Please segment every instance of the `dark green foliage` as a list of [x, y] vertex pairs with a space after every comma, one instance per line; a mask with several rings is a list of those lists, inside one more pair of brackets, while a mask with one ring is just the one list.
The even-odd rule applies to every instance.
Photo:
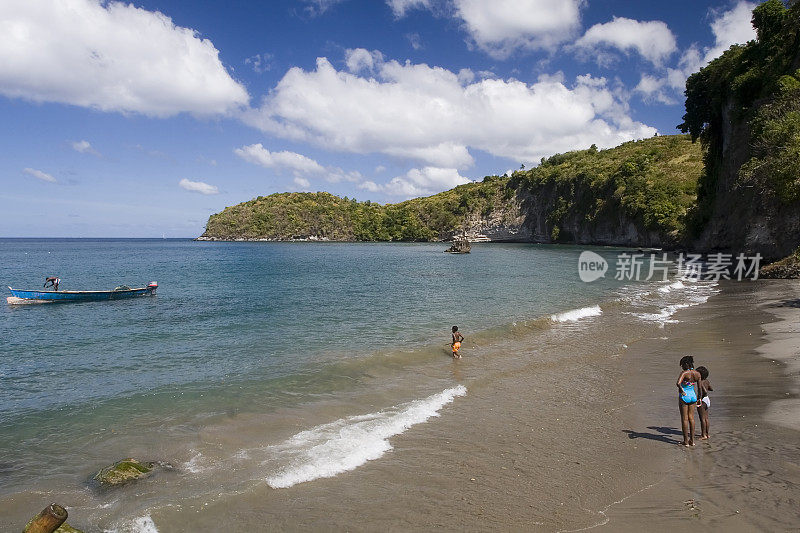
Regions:
[[319, 238], [334, 240], [379, 241], [427, 241], [445, 238], [450, 233], [463, 226], [469, 215], [486, 216], [496, 208], [502, 210], [515, 193], [507, 190], [508, 177], [488, 176], [480, 183], [470, 183], [430, 197], [415, 199], [396, 204], [381, 205], [368, 201], [364, 202], [338, 197], [328, 193], [283, 193], [262, 197], [227, 208], [223, 212], [210, 216], [205, 234], [217, 238], [240, 239], [296, 239]]
[[694, 198], [697, 178], [702, 168], [700, 149], [685, 136], [664, 136], [624, 144], [616, 148], [600, 151], [593, 147], [587, 150], [558, 154], [544, 160], [541, 166], [527, 171], [515, 171], [512, 177], [488, 176], [478, 183], [469, 183], [429, 197], [385, 205], [342, 198], [326, 193], [283, 193], [262, 197], [231, 207], [210, 217], [205, 236], [227, 239], [271, 239], [276, 240], [318, 238], [364, 241], [428, 241], [445, 239], [467, 226], [470, 220], [491, 218], [499, 222], [519, 223], [517, 197], [520, 192], [553, 198], [552, 207], [545, 215], [554, 241], [568, 241], [573, 237], [562, 230], [564, 220], [577, 215], [589, 225], [604, 216], [615, 217], [620, 213], [650, 229], [675, 237], [682, 232], [684, 214]]
[[603, 217], [614, 217], [620, 214], [633, 221], [638, 221], [646, 228], [677, 240], [684, 230], [684, 217], [689, 207], [694, 204], [696, 184], [702, 168], [701, 151], [690, 142], [689, 136], [662, 136], [636, 142], [629, 142], [613, 149], [598, 151], [595, 146], [587, 150], [557, 154], [542, 161], [541, 165], [524, 173], [516, 172], [513, 179], [534, 195], [554, 198], [545, 216], [553, 241], [567, 241], [572, 237], [563, 233], [563, 222], [569, 217], [582, 219], [586, 224], [591, 224]]
[[760, 108], [752, 121], [752, 158], [739, 170], [740, 183], [768, 189], [784, 202], [792, 202], [800, 199], [800, 80], [800, 70], [796, 77], [784, 77], [795, 81], [798, 85], [784, 80], [779, 96], [773, 101]]
[[[753, 179], [759, 168], [766, 170], [765, 163], [772, 145], [784, 147], [791, 144], [785, 136], [791, 135], [790, 120], [780, 125], [767, 123], [776, 119], [786, 107], [774, 107], [770, 111], [760, 112], [759, 107], [789, 92], [798, 80], [791, 76], [800, 64], [800, 2], [788, 8], [779, 0], [769, 0], [754, 8], [752, 21], [757, 33], [757, 39], [744, 45], [735, 45], [687, 80], [686, 89], [686, 114], [678, 128], [692, 136], [692, 141], [700, 139], [705, 149], [705, 170], [698, 184], [698, 202], [690, 217], [695, 232], [699, 231], [711, 216], [718, 182], [723, 166], [723, 129], [729, 120], [734, 126], [750, 121], [756, 137], [755, 156], [761, 160], [745, 163], [747, 179]], [[783, 169], [790, 160], [790, 153], [783, 151], [782, 162], [772, 161], [776, 167], [769, 170]], [[793, 196], [783, 189], [779, 194], [787, 199]], [[786, 176], [776, 178], [778, 182], [786, 183]]]

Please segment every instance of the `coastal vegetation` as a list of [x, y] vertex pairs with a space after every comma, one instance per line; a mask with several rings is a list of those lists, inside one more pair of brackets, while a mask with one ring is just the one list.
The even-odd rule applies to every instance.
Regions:
[[430, 197], [419, 198], [395, 204], [382, 204], [339, 197], [326, 192], [306, 193], [282, 193], [264, 196], [230, 207], [209, 218], [205, 236], [223, 239], [249, 239], [284, 240], [313, 239], [347, 241], [427, 241], [443, 239], [447, 232], [462, 225], [468, 213], [488, 211], [509, 200], [508, 177], [488, 176], [481, 182], [462, 185]]
[[578, 223], [591, 224], [600, 219], [622, 215], [626, 219], [664, 236], [668, 242], [678, 242], [683, 233], [686, 212], [694, 204], [698, 179], [703, 167], [701, 151], [689, 141], [688, 136], [662, 136], [636, 142], [628, 142], [612, 149], [599, 151], [593, 146], [587, 150], [575, 151], [543, 158], [539, 166], [525, 172], [515, 172], [512, 183], [533, 195], [545, 194], [553, 200], [545, 214], [550, 225], [552, 241], [566, 240], [562, 234], [562, 223], [569, 218], [577, 219]]
[[721, 182], [725, 191], [749, 187], [787, 203], [800, 199], [800, 84], [800, 2], [788, 9], [781, 0], [769, 0], [754, 8], [752, 22], [758, 38], [743, 45], [735, 45], [687, 80], [686, 89], [686, 113], [679, 128], [702, 142], [705, 150], [705, 170], [699, 182], [698, 201], [691, 218], [693, 228], [698, 234], [712, 217]]
[[734, 45], [691, 77], [686, 82], [686, 112], [678, 128], [687, 135], [659, 136], [604, 150], [593, 147], [544, 158], [535, 168], [513, 172], [510, 176], [493, 176], [429, 197], [384, 205], [338, 197], [325, 193], [286, 193], [257, 198], [210, 216], [203, 239], [281, 240], [312, 239], [375, 241], [445, 241], [459, 235], [481, 239], [677, 247], [687, 247], [697, 251], [722, 249], [761, 254], [767, 261], [790, 255], [800, 242], [800, 16], [800, 1], [787, 6], [780, 0], [767, 0], [754, 9], [752, 19], [757, 38], [743, 45]]
[[432, 196], [386, 205], [335, 196], [326, 192], [306, 193], [282, 193], [264, 196], [227, 208], [209, 218], [204, 238], [232, 240], [282, 240], [315, 239], [349, 241], [430, 241], [445, 240], [491, 219], [496, 223], [511, 223], [520, 216], [524, 220], [532, 199], [546, 199], [546, 216], [553, 241], [564, 240], [563, 222], [568, 218], [576, 217], [590, 224], [604, 217], [618, 217], [620, 213], [636, 223], [676, 240], [683, 230], [682, 221], [686, 211], [693, 204], [697, 180], [702, 169], [702, 156], [699, 146], [692, 144], [687, 135], [656, 137], [605, 150], [590, 149], [558, 154], [543, 160], [538, 167], [525, 171], [516, 171], [510, 176], [487, 176], [482, 181], [465, 184]]

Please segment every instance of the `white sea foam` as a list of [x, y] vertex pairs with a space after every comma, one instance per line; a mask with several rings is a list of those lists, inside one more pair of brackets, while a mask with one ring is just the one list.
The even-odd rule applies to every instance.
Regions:
[[137, 533], [158, 533], [158, 529], [150, 516], [146, 514], [146, 516], [141, 517], [134, 520], [134, 525]]
[[106, 533], [159, 533], [157, 528], [149, 514], [135, 519], [111, 530], [106, 530]]
[[584, 318], [598, 316], [602, 314], [602, 311], [599, 305], [585, 307], [551, 315], [551, 320], [554, 322], [572, 322], [580, 320]]
[[674, 323], [678, 321], [671, 318], [678, 310], [689, 307], [695, 304], [673, 304], [675, 305], [670, 305], [663, 308], [658, 312], [654, 313], [630, 313], [633, 315], [642, 320], [650, 322], [656, 322], [662, 328], [668, 323]]
[[354, 469], [368, 461], [379, 458], [393, 447], [388, 441], [390, 437], [403, 433], [411, 427], [438, 415], [439, 410], [459, 396], [466, 395], [467, 389], [460, 385], [425, 398], [370, 414], [345, 418], [298, 433], [283, 443], [270, 447], [284, 467], [265, 479], [272, 488], [284, 488], [323, 477], [332, 477], [340, 473]]
[[191, 473], [198, 473], [206, 469], [202, 465], [203, 460], [203, 456], [200, 452], [196, 452], [196, 454], [189, 460], [183, 464], [184, 469]]
[[[660, 301], [655, 304], [660, 308], [655, 312], [634, 312], [629, 314], [648, 322], [656, 322], [662, 328], [668, 323], [674, 323], [678, 321], [672, 318], [679, 310], [705, 303], [711, 296], [719, 291], [715, 282], [699, 282], [695, 279], [688, 285], [679, 280], [659, 288]], [[651, 301], [646, 305], [651, 307], [655, 303]], [[634, 302], [641, 305], [644, 301]]]
[[659, 288], [658, 291], [662, 293], [668, 293], [674, 290], [686, 288], [682, 281], [678, 281], [674, 282], [667, 285]]

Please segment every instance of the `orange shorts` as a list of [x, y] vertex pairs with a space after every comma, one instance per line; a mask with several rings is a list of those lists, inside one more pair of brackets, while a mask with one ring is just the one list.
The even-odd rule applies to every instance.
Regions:
[[457, 352], [460, 348], [461, 344], [460, 342], [454, 342], [452, 346], [452, 350], [453, 352]]

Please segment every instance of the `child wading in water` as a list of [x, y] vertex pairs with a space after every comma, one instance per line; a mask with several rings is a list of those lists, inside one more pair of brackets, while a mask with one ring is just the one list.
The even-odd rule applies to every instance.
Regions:
[[458, 331], [458, 326], [452, 326], [452, 340], [451, 344], [452, 350], [452, 354], [453, 358], [461, 358], [459, 350], [464, 339], [463, 335]]
[[709, 417], [708, 412], [710, 408], [710, 397], [707, 392], [714, 391], [708, 379], [709, 373], [706, 367], [701, 366], [696, 369], [701, 377], [699, 384], [700, 400], [697, 404], [698, 416], [700, 420], [701, 434], [701, 440], [709, 439]]
[[699, 383], [702, 379], [700, 373], [694, 369], [693, 356], [685, 356], [679, 361], [682, 371], [676, 383], [679, 391], [679, 396], [678, 400], [681, 419], [684, 446], [694, 446], [694, 433], [695, 427], [693, 406], [699, 402]]

